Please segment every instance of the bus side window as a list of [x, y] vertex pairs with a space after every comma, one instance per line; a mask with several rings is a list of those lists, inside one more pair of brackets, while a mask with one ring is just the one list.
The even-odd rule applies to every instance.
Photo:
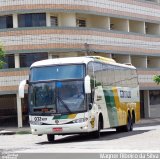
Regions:
[[110, 79], [109, 71], [108, 67], [110, 67], [106, 64], [103, 64], [102, 75], [102, 82], [103, 86], [108, 86], [110, 84], [109, 77]]
[[131, 76], [132, 80], [132, 86], [133, 88], [137, 87], [138, 83], [138, 80], [136, 70], [131, 70], [132, 72]]
[[87, 70], [87, 72], [91, 79], [91, 94], [88, 94], [87, 100], [89, 105], [90, 102], [91, 103], [93, 103], [94, 99], [94, 95], [95, 81], [94, 71], [93, 67], [93, 63], [91, 61], [88, 65]]
[[103, 86], [110, 86], [114, 85], [115, 79], [115, 75], [114, 66], [112, 65], [107, 64], [103, 64], [102, 77], [102, 82]]
[[106, 73], [106, 68], [104, 64], [102, 64], [102, 72], [101, 70], [102, 78], [102, 84], [103, 86], [106, 85], [106, 75], [105, 71]]
[[132, 74], [132, 71], [133, 70], [129, 69], [129, 87], [132, 87], [133, 80], [132, 76], [133, 78]]
[[95, 81], [95, 87], [100, 86], [101, 86], [102, 82], [102, 64], [97, 62], [94, 63], [94, 67]]
[[129, 87], [129, 80], [130, 76], [129, 69], [127, 67], [125, 72], [126, 72], [125, 76], [126, 74], [125, 79], [125, 87]]
[[115, 66], [115, 86], [119, 86], [120, 84], [120, 78], [119, 67], [117, 66]]
[[121, 72], [120, 70], [121, 74], [121, 87], [126, 87], [127, 85], [127, 80], [126, 82], [127, 77], [126, 68], [121, 68]]

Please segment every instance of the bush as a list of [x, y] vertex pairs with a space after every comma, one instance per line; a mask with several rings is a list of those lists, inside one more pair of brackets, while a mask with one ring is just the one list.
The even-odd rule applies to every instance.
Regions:
[[160, 82], [160, 75], [155, 75], [153, 79], [155, 83], [159, 84]]
[[0, 47], [0, 69], [2, 69], [4, 64], [6, 63], [4, 62], [5, 60], [5, 52], [1, 44]]

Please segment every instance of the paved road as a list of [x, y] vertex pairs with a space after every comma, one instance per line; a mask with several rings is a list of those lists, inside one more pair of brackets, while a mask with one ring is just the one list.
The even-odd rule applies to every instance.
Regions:
[[42, 152], [46, 153], [51, 152], [51, 153], [56, 152], [54, 153], [65, 152], [87, 152], [85, 153], [97, 152], [101, 153], [102, 152], [137, 152], [160, 152], [160, 126], [158, 125], [156, 126], [140, 127], [134, 128], [134, 132], [124, 133], [117, 133], [114, 129], [112, 130], [102, 131], [101, 133], [101, 137], [98, 139], [93, 139], [88, 136], [72, 135], [74, 136], [56, 136], [56, 143], [52, 144], [48, 142], [47, 141], [46, 135], [40, 136], [35, 136], [30, 134], [28, 135], [6, 135], [0, 136], [0, 152], [11, 152], [15, 153], [20, 152], [18, 153], [25, 152], [31, 152], [35, 153]]

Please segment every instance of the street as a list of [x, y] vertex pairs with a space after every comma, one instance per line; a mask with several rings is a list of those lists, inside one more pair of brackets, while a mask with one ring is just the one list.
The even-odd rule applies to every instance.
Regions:
[[1, 135], [0, 138], [0, 152], [23, 153], [59, 153], [63, 152], [64, 153], [80, 152], [90, 153], [95, 152], [93, 153], [110, 152], [160, 152], [160, 127], [158, 124], [157, 126], [137, 127], [135, 127], [133, 132], [117, 133], [114, 129], [102, 131], [101, 133], [101, 137], [98, 139], [94, 139], [86, 135], [86, 136], [77, 135], [67, 136], [56, 136], [56, 140], [55, 143], [48, 143], [46, 135], [40, 136], [35, 136], [30, 134], [20, 135]]

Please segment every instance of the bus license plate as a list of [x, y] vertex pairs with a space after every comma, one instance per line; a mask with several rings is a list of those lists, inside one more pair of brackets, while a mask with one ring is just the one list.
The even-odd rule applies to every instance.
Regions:
[[56, 132], [62, 132], [62, 127], [57, 127], [59, 128], [53, 128], [53, 131]]

